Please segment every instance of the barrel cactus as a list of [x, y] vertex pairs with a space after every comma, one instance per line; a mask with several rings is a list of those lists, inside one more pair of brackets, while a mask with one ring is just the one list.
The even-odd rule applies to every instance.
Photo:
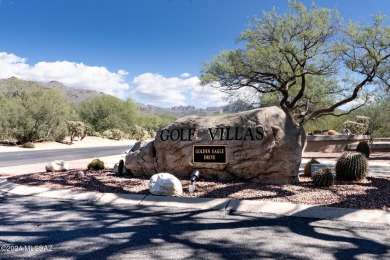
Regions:
[[344, 181], [355, 181], [363, 179], [367, 176], [368, 172], [368, 165], [367, 160], [362, 153], [345, 153], [337, 159], [335, 170], [336, 170], [336, 179]]
[[304, 172], [303, 176], [307, 176], [310, 177], [311, 175], [311, 165], [313, 164], [317, 164], [321, 163], [314, 158], [313, 158], [305, 165], [304, 170]]
[[314, 185], [318, 187], [328, 187], [332, 185], [333, 185], [333, 183], [334, 179], [331, 171], [330, 168], [322, 168], [315, 171], [315, 172], [312, 178], [313, 180]]
[[367, 141], [360, 141], [357, 146], [356, 148], [356, 152], [360, 152], [360, 153], [364, 154], [367, 159], [369, 158], [371, 152], [369, 144], [368, 145]]
[[104, 162], [98, 159], [95, 159], [93, 160], [89, 163], [87, 167], [89, 171], [94, 170], [103, 170], [105, 167]]

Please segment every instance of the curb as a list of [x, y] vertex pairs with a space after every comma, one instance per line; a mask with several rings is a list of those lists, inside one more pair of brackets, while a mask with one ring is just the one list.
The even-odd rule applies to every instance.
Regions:
[[282, 202], [276, 202], [245, 200], [231, 199], [195, 198], [159, 196], [149, 195], [129, 194], [89, 192], [38, 187], [26, 186], [13, 183], [4, 179], [0, 181], [0, 192], [4, 194], [9, 194], [27, 196], [34, 196], [59, 199], [71, 200], [88, 201], [96, 203], [100, 205], [113, 204], [124, 204], [144, 206], [175, 207], [179, 208], [209, 210], [218, 210], [244, 212], [263, 213], [268, 213], [277, 215], [298, 217], [322, 219], [348, 221], [353, 221], [369, 223], [385, 224], [390, 225], [390, 211], [380, 210], [372, 210], [329, 207], [313, 205], [305, 205]]

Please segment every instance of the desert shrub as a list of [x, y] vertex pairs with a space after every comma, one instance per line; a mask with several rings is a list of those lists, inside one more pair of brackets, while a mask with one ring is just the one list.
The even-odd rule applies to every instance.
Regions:
[[311, 165], [313, 164], [317, 164], [321, 163], [314, 158], [313, 158], [305, 165], [304, 170], [304, 172], [303, 176], [307, 176], [310, 177], [311, 175]]
[[352, 121], [348, 120], [343, 123], [343, 128], [345, 128], [351, 131], [352, 134], [356, 135], [365, 134], [368, 129], [370, 121], [370, 118], [365, 116], [356, 116], [356, 121]]
[[357, 135], [363, 134], [366, 128], [365, 124], [356, 122], [348, 120], [343, 123], [343, 127], [351, 131], [352, 134]]
[[11, 78], [3, 82], [6, 86], [3, 90], [5, 94], [0, 98], [1, 104], [0, 109], [2, 114], [0, 121], [0, 130], [5, 133], [16, 139], [21, 143], [38, 141], [39, 140], [55, 140], [59, 137], [55, 136], [58, 129], [62, 127], [61, 123], [67, 119], [69, 114], [69, 107], [66, 102], [66, 98], [60, 91], [52, 89], [45, 89], [37, 83], [22, 80], [15, 78]]
[[337, 131], [333, 130], [328, 130], [328, 135], [337, 135]]
[[69, 134], [68, 130], [65, 126], [67, 124], [63, 123], [60, 125], [64, 126], [62, 127], [55, 129], [54, 130], [55, 134], [54, 132], [55, 139], [53, 140], [57, 142], [62, 142]]
[[136, 125], [130, 129], [130, 133], [128, 137], [129, 139], [138, 140], [136, 141], [145, 140], [148, 135], [147, 131], [143, 128], [137, 125]]
[[359, 152], [365, 155], [365, 156], [368, 160], [371, 152], [369, 144], [368, 145], [367, 141], [360, 141], [357, 146], [356, 148], [356, 152]]
[[105, 167], [104, 162], [98, 159], [95, 159], [93, 160], [89, 163], [87, 167], [89, 171], [90, 170], [103, 170]]
[[134, 125], [138, 113], [137, 104], [130, 99], [123, 101], [118, 98], [108, 95], [101, 95], [92, 99], [84, 101], [80, 106], [78, 112], [82, 121], [88, 123], [92, 127], [94, 131], [97, 131], [101, 133], [109, 129], [120, 129], [121, 131], [128, 132], [129, 128]]
[[363, 179], [367, 176], [368, 172], [368, 165], [367, 160], [362, 153], [345, 153], [339, 157], [336, 163], [336, 179], [344, 181], [357, 181]]
[[125, 136], [124, 132], [120, 131], [122, 130], [116, 129], [111, 129], [112, 135], [112, 139], [119, 140], [123, 139]]
[[107, 130], [103, 132], [102, 135], [103, 138], [112, 139], [113, 139], [113, 134], [111, 130]]
[[108, 139], [119, 140], [123, 139], [126, 136], [125, 133], [118, 129], [110, 129], [103, 132], [103, 137]]
[[98, 137], [102, 137], [102, 134], [98, 132], [94, 131], [96, 132], [92, 132], [91, 135], [91, 136]]
[[70, 135], [70, 143], [72, 144], [75, 137], [77, 137], [81, 140], [85, 138], [90, 130], [90, 127], [86, 124], [80, 121], [68, 121], [67, 124], [67, 128]]
[[35, 144], [31, 142], [27, 142], [23, 144], [22, 147], [25, 148], [35, 148]]
[[332, 185], [333, 185], [333, 183], [334, 179], [332, 174], [330, 168], [323, 168], [316, 170], [314, 174], [313, 175], [313, 182], [315, 186], [320, 187], [328, 187]]

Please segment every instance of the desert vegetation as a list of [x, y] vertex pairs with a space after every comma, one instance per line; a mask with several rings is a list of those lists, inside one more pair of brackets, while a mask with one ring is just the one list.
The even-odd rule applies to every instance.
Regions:
[[0, 142], [25, 144], [24, 143], [50, 140], [55, 141], [61, 141], [69, 135], [72, 143], [75, 138], [82, 139], [88, 135], [101, 136], [111, 139], [144, 139], [151, 138], [160, 127], [173, 121], [177, 117], [166, 115], [154, 115], [139, 112], [137, 104], [131, 98], [124, 101], [109, 95], [97, 95], [82, 102], [78, 105], [71, 105], [64, 93], [57, 89], [47, 89], [34, 82], [26, 81], [15, 78], [10, 78], [6, 87], [0, 88]]

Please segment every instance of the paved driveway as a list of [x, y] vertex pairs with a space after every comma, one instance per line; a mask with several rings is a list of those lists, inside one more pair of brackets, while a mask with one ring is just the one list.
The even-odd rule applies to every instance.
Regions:
[[[2, 259], [53, 259], [57, 258], [64, 259], [390, 259], [390, 225], [336, 221], [280, 216], [270, 214], [227, 211], [223, 210], [199, 210], [162, 207], [146, 207], [123, 204], [105, 205], [83, 201], [63, 200], [31, 196], [22, 196], [3, 194], [0, 198], [0, 242]], [[6, 251], [11, 249], [19, 251]]]

